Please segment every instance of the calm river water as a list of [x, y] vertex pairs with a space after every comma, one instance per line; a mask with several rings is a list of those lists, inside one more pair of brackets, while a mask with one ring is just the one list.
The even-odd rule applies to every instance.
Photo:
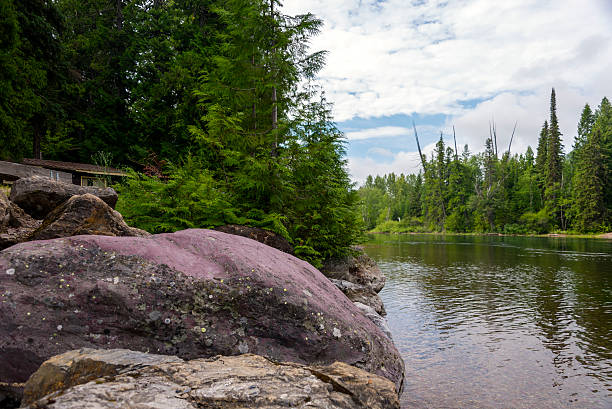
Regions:
[[405, 392], [402, 397], [402, 408], [605, 408], [612, 409], [612, 240], [551, 238], [408, 235], [375, 235], [364, 246], [367, 253], [377, 261], [387, 278], [387, 284], [380, 294], [385, 304], [392, 333], [406, 364]]

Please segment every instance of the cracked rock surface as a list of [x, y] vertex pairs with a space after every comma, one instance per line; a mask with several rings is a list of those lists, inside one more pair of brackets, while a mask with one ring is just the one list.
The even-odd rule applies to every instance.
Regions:
[[[43, 364], [26, 385], [27, 398], [24, 402], [24, 407], [43, 409], [69, 409], [86, 407], [92, 409], [124, 407], [128, 408], [163, 408], [192, 409], [206, 407], [219, 409], [240, 408], [311, 408], [342, 409], [346, 408], [399, 409], [399, 403], [394, 384], [388, 380], [343, 363], [336, 362], [326, 366], [308, 366], [292, 363], [276, 363], [257, 355], [222, 356], [185, 362], [177, 358], [147, 354], [140, 354], [125, 350], [100, 351], [85, 349], [54, 357]], [[99, 377], [93, 380], [89, 375], [97, 370]]]

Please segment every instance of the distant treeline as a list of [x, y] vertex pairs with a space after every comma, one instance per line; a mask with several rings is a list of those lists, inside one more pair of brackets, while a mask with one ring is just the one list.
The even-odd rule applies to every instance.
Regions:
[[316, 85], [316, 74], [324, 66], [325, 52], [309, 52], [309, 40], [319, 32], [322, 22], [310, 14], [289, 16], [282, 13], [279, 0], [1, 0], [0, 5], [0, 161], [34, 157], [81, 162], [99, 161], [112, 166], [128, 166], [139, 171], [120, 187], [120, 209], [130, 224], [158, 233], [193, 227], [210, 227], [233, 223], [272, 229], [291, 241], [298, 255], [317, 264], [327, 257], [344, 254], [360, 234], [357, 198], [346, 171], [343, 136], [334, 125], [324, 94]]
[[512, 155], [507, 151], [498, 153], [494, 128], [486, 141], [484, 153], [470, 154], [467, 144], [461, 153], [446, 145], [441, 136], [430, 159], [423, 158], [424, 172], [417, 175], [399, 175], [369, 176], [359, 191], [362, 202], [361, 213], [367, 228], [387, 232], [496, 232], [512, 234], [543, 233], [556, 231], [601, 232], [612, 230], [612, 108], [608, 99], [604, 98], [594, 113], [588, 104], [583, 109], [573, 147], [567, 155], [563, 153], [556, 111], [556, 96], [553, 88], [550, 106], [550, 117], [544, 124], [540, 133], [536, 155], [530, 147], [522, 155]]

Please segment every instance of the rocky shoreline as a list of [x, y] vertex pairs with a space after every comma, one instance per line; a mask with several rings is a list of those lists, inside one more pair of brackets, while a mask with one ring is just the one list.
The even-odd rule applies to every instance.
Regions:
[[[92, 400], [87, 407], [112, 407], [112, 400], [143, 403], [147, 407], [197, 407], [206, 403], [222, 408], [255, 407], [365, 407], [397, 408], [404, 375], [403, 361], [393, 343], [384, 318], [384, 307], [377, 294], [384, 285], [384, 276], [364, 253], [327, 263], [322, 272], [291, 255], [291, 247], [269, 232], [249, 230], [243, 226], [227, 227], [240, 235], [196, 228], [170, 234], [152, 235], [126, 225], [120, 214], [112, 209], [112, 193], [106, 189], [104, 199], [96, 189], [65, 194], [61, 200], [44, 199], [73, 188], [44, 178], [16, 182], [10, 198], [19, 197], [22, 208], [0, 192], [0, 248], [7, 247], [0, 252], [0, 313], [4, 318], [0, 326], [0, 406], [18, 403], [25, 383], [23, 407], [76, 408], [84, 397], [111, 396]], [[166, 391], [163, 398], [171, 399], [165, 404], [154, 402], [157, 389]], [[32, 382], [52, 386], [47, 389], [37, 386], [36, 397], [27, 391]], [[156, 363], [150, 366], [129, 361], [134, 357]], [[57, 376], [78, 371], [69, 383]], [[126, 363], [120, 370], [113, 366], [117, 360]], [[43, 209], [35, 203], [53, 203]], [[113, 374], [98, 370], [113, 367]], [[275, 242], [282, 250], [268, 246]], [[53, 373], [43, 368], [56, 367]], [[54, 365], [69, 360], [70, 364]]]

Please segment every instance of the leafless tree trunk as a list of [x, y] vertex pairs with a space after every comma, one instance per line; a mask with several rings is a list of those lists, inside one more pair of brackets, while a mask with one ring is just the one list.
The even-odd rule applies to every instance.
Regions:
[[423, 157], [419, 141], [415, 123], [413, 122], [413, 127], [416, 141], [420, 158], [421, 160], [422, 165], [423, 169], [424, 174], [426, 170], [426, 165], [424, 157]]

